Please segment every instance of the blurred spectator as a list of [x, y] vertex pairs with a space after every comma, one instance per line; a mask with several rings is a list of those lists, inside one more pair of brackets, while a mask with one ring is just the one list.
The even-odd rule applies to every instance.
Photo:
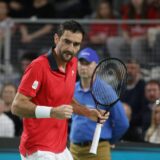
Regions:
[[159, 81], [155, 80], [151, 80], [147, 82], [145, 86], [145, 98], [146, 100], [143, 106], [142, 115], [142, 126], [143, 132], [144, 134], [150, 125], [151, 121], [151, 115], [155, 105], [155, 101], [160, 98], [160, 85]]
[[141, 117], [142, 117], [142, 108], [144, 101], [144, 90], [145, 82], [142, 78], [140, 72], [140, 66], [137, 60], [133, 59], [129, 59], [126, 63], [127, 69], [128, 74], [127, 85], [126, 89], [122, 94], [121, 100], [126, 103], [130, 105], [132, 110], [132, 114], [130, 123], [130, 127], [128, 131], [129, 132], [133, 133], [132, 136], [128, 137], [128, 138], [130, 138], [125, 140], [134, 141], [141, 141], [142, 139]]
[[[38, 19], [36, 18], [40, 19], [41, 17], [41, 19], [48, 18], [46, 19], [54, 18], [54, 10], [50, 4], [49, 5], [48, 0], [34, 0], [33, 3], [33, 10], [31, 12], [31, 18]], [[22, 42], [25, 43], [29, 43], [33, 41], [33, 40], [43, 36], [44, 35], [50, 33], [53, 27], [53, 26], [48, 24], [46, 25], [45, 25], [38, 30], [34, 31], [36, 32], [29, 33], [28, 28], [24, 25], [22, 25], [21, 30], [22, 38]]]
[[[106, 56], [104, 57], [108, 56], [106, 55], [107, 52], [105, 51], [106, 43], [108, 43], [109, 38], [112, 37], [116, 36], [118, 31], [118, 28], [116, 24], [108, 24], [94, 23], [90, 25], [89, 30], [89, 34], [88, 32], [89, 38], [89, 42], [93, 49], [93, 47], [96, 47], [97, 49], [100, 48], [104, 48], [102, 52], [102, 55], [104, 53], [105, 55], [102, 56]], [[92, 15], [92, 18], [96, 20], [112, 20], [114, 19], [114, 15], [113, 14], [111, 2], [110, 2], [107, 0], [101, 0], [98, 5], [97, 8], [96, 12]], [[100, 51], [97, 52], [100, 54]]]
[[[48, 34], [52, 33], [53, 25], [49, 24], [39, 24], [33, 28], [33, 25], [21, 25], [20, 29], [21, 37], [21, 53], [23, 49], [25, 53], [26, 50], [31, 51], [33, 51], [33, 48], [35, 52], [43, 52], [43, 49], [41, 45], [36, 45], [39, 44], [46, 44], [46, 48], [50, 46], [50, 40]], [[54, 11], [54, 9], [51, 4], [49, 4], [48, 0], [34, 0], [33, 3], [33, 8], [32, 8], [30, 17], [34, 20], [39, 19], [48, 19], [55, 18]], [[22, 52], [21, 54], [23, 54]]]
[[[152, 55], [150, 59], [150, 61], [155, 62], [153, 63], [158, 62], [159, 64], [160, 58], [159, 59], [160, 44], [159, 46], [160, 40], [160, 24], [152, 24], [152, 27], [148, 29], [148, 34], [147, 32], [149, 46], [150, 48], [152, 53], [150, 54]], [[149, 10], [151, 18], [152, 16], [153, 18], [151, 19], [158, 20], [160, 19], [160, 0], [152, 0], [150, 6]]]
[[25, 18], [29, 16], [29, 9], [31, 8], [32, 0], [26, 0], [28, 1], [24, 0], [6, 0], [7, 4], [8, 2], [10, 13], [9, 11], [9, 15], [13, 18]]
[[[160, 18], [160, 0], [152, 0], [152, 1], [149, 7], [149, 14], [150, 18], [155, 19], [153, 20], [158, 19]], [[152, 25], [158, 26], [156, 25], [160, 26], [159, 24], [155, 25], [155, 24]]]
[[16, 74], [12, 74], [13, 69], [11, 65], [8, 64], [6, 68], [6, 60], [8, 63], [8, 57], [6, 57], [5, 53], [4, 55], [5, 47], [3, 46], [7, 45], [5, 43], [9, 35], [14, 33], [15, 29], [15, 26], [12, 20], [8, 15], [9, 9], [7, 4], [4, 0], [0, 0], [0, 89], [4, 82], [5, 82], [9, 81], [13, 79], [18, 75]]
[[149, 47], [153, 48], [156, 42], [156, 40], [160, 33], [160, 26], [156, 26], [156, 27], [149, 28], [148, 31], [148, 37]]
[[160, 17], [160, 0], [151, 0], [149, 7], [149, 15], [150, 17], [149, 18], [155, 19], [159, 19]]
[[4, 115], [5, 106], [4, 101], [0, 99], [0, 137], [14, 137], [15, 131], [14, 124], [12, 120], [5, 114]]
[[[115, 24], [91, 24], [89, 31], [89, 38], [91, 43], [94, 44], [105, 44], [107, 40], [108, 37], [115, 36], [117, 33], [117, 28]], [[95, 14], [92, 18], [94, 18], [96, 20], [110, 20], [114, 19], [114, 17], [113, 15], [111, 3], [106, 0], [101, 0], [98, 5], [97, 8], [97, 10]]]
[[[0, 64], [0, 91], [2, 87], [5, 83], [12, 82], [15, 84], [17, 78], [18, 80], [19, 77], [19, 73], [15, 71], [15, 70], [12, 65], [9, 65], [8, 63], [7, 67], [3, 65]], [[6, 71], [7, 68], [7, 73]]]
[[38, 55], [36, 53], [32, 52], [27, 52], [25, 53], [24, 53], [20, 59], [20, 66], [19, 70], [20, 72], [19, 77], [18, 77], [12, 81], [14, 82], [12, 83], [16, 84], [17, 88], [18, 86], [19, 85], [23, 74], [27, 67], [34, 59], [38, 57]]
[[87, 15], [91, 14], [92, 10], [91, 7], [90, 0], [54, 0], [53, 2], [52, 0], [53, 6], [54, 4], [56, 10], [57, 18], [83, 18]]
[[21, 133], [22, 127], [22, 123], [21, 119], [18, 119], [20, 118], [16, 116], [11, 113], [11, 106], [14, 98], [16, 94], [16, 90], [17, 90], [16, 86], [11, 83], [7, 83], [2, 86], [1, 97], [4, 102], [5, 106], [4, 111], [5, 115], [6, 115], [12, 120], [13, 120], [15, 127], [15, 136], [19, 136]]
[[116, 17], [121, 18], [122, 14], [121, 12], [122, 6], [126, 5], [125, 6], [131, 1], [129, 0], [113, 0], [113, 5], [114, 15], [116, 15]]
[[155, 106], [152, 112], [152, 115], [151, 124], [146, 133], [145, 137], [145, 141], [152, 143], [160, 144], [160, 102], [159, 102], [160, 100], [158, 100], [158, 102]]
[[[149, 26], [150, 25], [143, 25], [139, 23], [135, 23], [137, 24], [130, 24], [132, 25], [127, 24], [123, 24], [122, 27], [122, 37], [117, 37], [112, 39], [108, 42], [108, 46], [110, 53], [113, 57], [124, 58], [128, 58], [130, 57], [135, 58], [139, 57], [141, 59], [145, 60], [147, 57], [146, 50], [145, 50], [147, 47], [147, 30]], [[131, 0], [128, 6], [123, 7], [123, 17], [122, 15], [123, 20], [139, 20], [152, 18], [149, 16], [147, 1], [145, 0]]]
[[8, 32], [11, 30], [9, 29], [14, 29], [14, 25], [13, 21], [9, 18], [8, 14], [9, 10], [7, 3], [3, 0], [0, 0], [0, 64], [4, 63], [5, 58], [4, 53], [4, 41]]
[[47, 0], [33, 0], [33, 6], [31, 11], [30, 12], [31, 19], [32, 17], [37, 18], [44, 18], [49, 19], [54, 18], [56, 17], [55, 12], [55, 10], [52, 4]]

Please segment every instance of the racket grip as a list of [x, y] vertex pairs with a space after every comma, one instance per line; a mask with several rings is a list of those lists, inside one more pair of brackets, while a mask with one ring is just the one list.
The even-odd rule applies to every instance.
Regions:
[[97, 123], [93, 138], [90, 150], [89, 152], [95, 154], [97, 154], [97, 149], [98, 145], [101, 132], [102, 124], [98, 123]]

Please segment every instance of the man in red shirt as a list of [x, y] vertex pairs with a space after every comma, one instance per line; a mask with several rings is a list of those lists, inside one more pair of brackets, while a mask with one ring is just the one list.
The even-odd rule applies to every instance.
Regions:
[[77, 63], [77, 59], [74, 57], [79, 50], [82, 40], [84, 36], [84, 32], [82, 26], [75, 21], [67, 21], [60, 25], [57, 33], [55, 33], [54, 38], [55, 48], [53, 48], [45, 55], [43, 55], [34, 60], [28, 67], [25, 72], [17, 92], [16, 96], [12, 105], [12, 113], [17, 115], [23, 117], [23, 121], [24, 127], [21, 139], [20, 147], [20, 151], [22, 159], [27, 160], [34, 160], [32, 159], [41, 160], [57, 160], [55, 159], [71, 160], [73, 159], [70, 153], [66, 147], [67, 138], [68, 118], [71, 118], [73, 112], [79, 114], [81, 114], [90, 118], [96, 121], [99, 117], [103, 124], [108, 117], [108, 115], [102, 116], [103, 113], [101, 113], [94, 109], [89, 109], [85, 107], [80, 106], [76, 101], [72, 99], [74, 93], [74, 89], [76, 77]]

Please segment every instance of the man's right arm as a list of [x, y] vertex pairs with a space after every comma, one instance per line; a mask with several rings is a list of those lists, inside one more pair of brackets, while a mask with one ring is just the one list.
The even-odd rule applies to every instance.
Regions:
[[[36, 118], [35, 109], [36, 111], [37, 105], [32, 102], [31, 101], [32, 98], [30, 97], [28, 97], [20, 93], [17, 93], [14, 99], [11, 109], [12, 113], [16, 115], [21, 117], [32, 118]], [[72, 106], [68, 105], [60, 105], [62, 106], [52, 107], [51, 106], [50, 116], [51, 118], [55, 118], [62, 119], [71, 118], [72, 112], [73, 114], [73, 110]], [[39, 106], [44, 108], [45, 108], [45, 106]], [[46, 109], [48, 107], [50, 106], [46, 106]]]

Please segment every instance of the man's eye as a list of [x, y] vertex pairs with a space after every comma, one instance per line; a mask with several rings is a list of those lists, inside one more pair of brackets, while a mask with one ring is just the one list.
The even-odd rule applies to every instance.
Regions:
[[81, 44], [79, 43], [73, 43], [74, 46], [77, 47]]
[[66, 39], [64, 40], [66, 44], [70, 44], [71, 42], [72, 41]]

